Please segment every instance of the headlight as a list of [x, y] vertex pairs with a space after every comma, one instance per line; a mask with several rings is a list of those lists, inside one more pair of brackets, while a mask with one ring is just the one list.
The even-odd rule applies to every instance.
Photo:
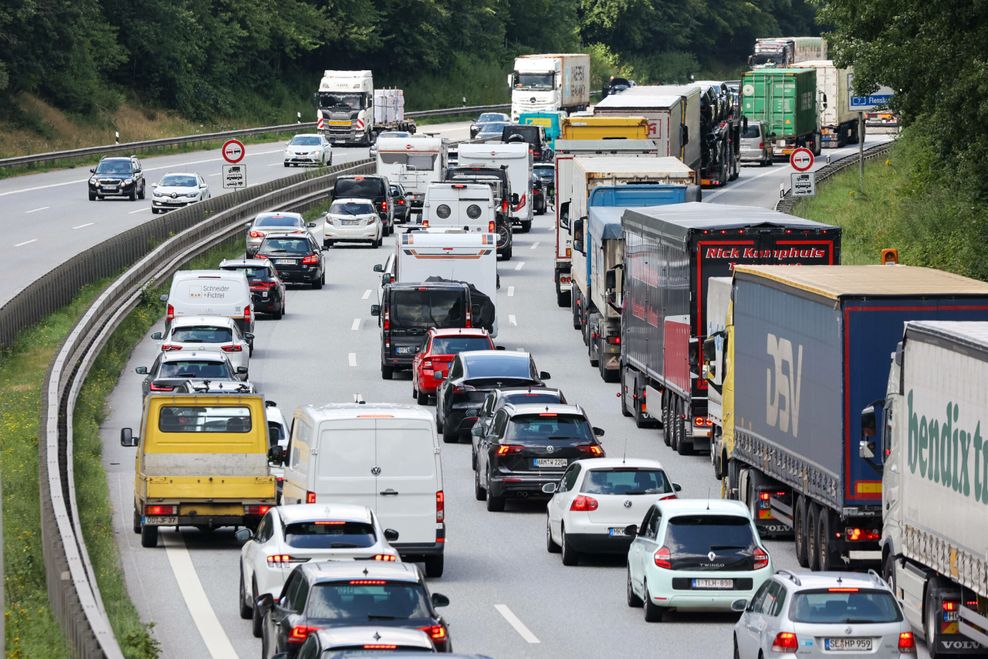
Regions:
[[132, 178], [128, 178], [124, 180], [124, 185], [129, 185], [133, 183], [134, 181], [134, 179]]
[[94, 176], [89, 179], [89, 183], [95, 185], [99, 182], [98, 181], [97, 177]]

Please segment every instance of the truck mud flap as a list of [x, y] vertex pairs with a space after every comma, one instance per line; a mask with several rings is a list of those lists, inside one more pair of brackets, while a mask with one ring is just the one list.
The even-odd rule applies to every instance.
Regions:
[[662, 393], [658, 390], [650, 386], [646, 385], [645, 389], [646, 399], [646, 413], [653, 419], [663, 419], [662, 410]]

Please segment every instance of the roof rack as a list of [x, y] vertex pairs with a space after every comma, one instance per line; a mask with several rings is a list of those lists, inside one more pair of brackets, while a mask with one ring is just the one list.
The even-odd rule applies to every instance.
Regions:
[[867, 574], [871, 576], [878, 582], [884, 585], [889, 585], [884, 578], [880, 575], [873, 569], [868, 569]]
[[788, 570], [779, 570], [775, 573], [779, 576], [783, 576], [787, 578], [793, 582], [797, 586], [802, 586], [800, 578], [792, 572]]

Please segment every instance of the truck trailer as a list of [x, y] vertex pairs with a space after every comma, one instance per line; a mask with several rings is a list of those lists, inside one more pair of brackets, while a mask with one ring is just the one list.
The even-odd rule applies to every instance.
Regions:
[[808, 60], [819, 60], [827, 58], [827, 44], [825, 39], [821, 37], [772, 37], [756, 39], [753, 50], [753, 54], [748, 58], [748, 63], [753, 69], [768, 68], [786, 68]]
[[[884, 401], [866, 407], [861, 413], [859, 457], [882, 471], [882, 539], [883, 575], [892, 587], [910, 624], [923, 634], [931, 657], [962, 655], [988, 656], [988, 447], [981, 434], [988, 432], [988, 322], [909, 321], [892, 359]], [[986, 431], [980, 428], [981, 421], [986, 420]]]
[[825, 570], [880, 563], [881, 553], [883, 483], [880, 462], [862, 457], [859, 447], [861, 409], [885, 397], [890, 353], [894, 352], [907, 320], [988, 320], [988, 284], [949, 273], [918, 267], [877, 265], [820, 267], [740, 266], [734, 270], [732, 297], [733, 379], [742, 384], [733, 390], [733, 446], [726, 445], [728, 495], [743, 500], [752, 510], [757, 524], [788, 530], [794, 536], [796, 559], [802, 567]]
[[707, 414], [707, 381], [701, 377], [700, 348], [704, 339], [708, 278], [728, 276], [735, 267], [745, 263], [794, 264], [831, 264], [839, 261], [840, 228], [761, 208], [704, 203], [687, 203], [656, 207], [626, 209], [622, 221], [625, 236], [623, 312], [621, 322], [621, 410], [641, 427], [662, 419], [665, 443], [682, 454], [709, 447], [713, 428]]
[[788, 157], [797, 147], [809, 147], [815, 155], [819, 155], [821, 143], [818, 125], [816, 70], [795, 68], [767, 68], [753, 70], [745, 73], [742, 82], [742, 114], [749, 121], [761, 121], [765, 132], [775, 144], [775, 155]]
[[588, 54], [577, 53], [573, 54], [536, 54], [519, 56], [514, 61], [514, 68], [507, 78], [508, 86], [511, 91], [511, 116], [513, 122], [517, 122], [520, 114], [530, 112], [583, 111], [589, 106], [590, 58]]
[[836, 148], [859, 143], [859, 134], [857, 115], [849, 107], [849, 89], [848, 82], [852, 70], [848, 68], [837, 68], [831, 60], [811, 60], [798, 63], [798, 68], [811, 68], [816, 70], [818, 124], [822, 148]]
[[356, 145], [369, 145], [374, 142], [378, 133], [387, 130], [403, 130], [413, 133], [417, 130], [414, 121], [405, 119], [403, 90], [397, 89], [374, 89], [373, 74], [370, 70], [325, 70], [318, 89], [313, 96], [316, 112], [317, 129], [333, 144]]
[[740, 173], [741, 116], [734, 104], [734, 96], [724, 81], [699, 81], [694, 84], [701, 89], [700, 144], [701, 151], [700, 182], [703, 187], [719, 187], [737, 178]]

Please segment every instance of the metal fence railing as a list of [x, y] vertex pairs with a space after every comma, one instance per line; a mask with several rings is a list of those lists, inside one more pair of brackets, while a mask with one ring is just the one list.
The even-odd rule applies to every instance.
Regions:
[[175, 211], [113, 237], [77, 255], [39, 279], [0, 310], [0, 342], [8, 344], [19, 331], [71, 300], [81, 287], [124, 271], [100, 295], [63, 342], [47, 373], [41, 402], [39, 456], [42, 544], [49, 599], [54, 614], [70, 644], [73, 657], [123, 657], [115, 639], [101, 599], [80, 526], [74, 488], [72, 418], [75, 401], [92, 364], [109, 337], [140, 300], [146, 286], [163, 280], [191, 258], [243, 231], [245, 222], [258, 211], [301, 209], [330, 196], [333, 180], [342, 173], [371, 173], [373, 166], [370, 160], [334, 166], [320, 175], [304, 173], [244, 189]]
[[[0, 159], [0, 168], [41, 163], [80, 157], [136, 153], [143, 149], [225, 140], [229, 138], [284, 133], [315, 128], [315, 122], [296, 123], [216, 132], [192, 135], [96, 146], [12, 157]], [[410, 118], [449, 117], [473, 113], [501, 111], [510, 109], [510, 104], [498, 104], [494, 105], [467, 106], [407, 112], [405, 116]]]

